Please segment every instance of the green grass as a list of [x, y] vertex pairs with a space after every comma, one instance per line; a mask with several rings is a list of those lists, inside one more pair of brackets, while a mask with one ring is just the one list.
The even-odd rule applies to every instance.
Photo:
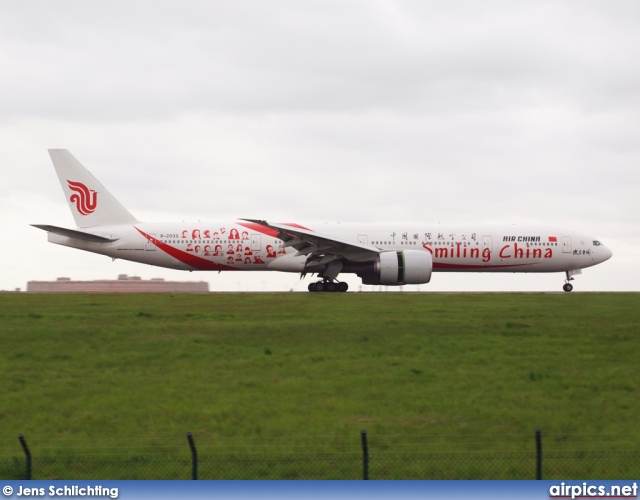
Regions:
[[[124, 295], [0, 294], [0, 381], [0, 455], [23, 460], [16, 435], [24, 433], [36, 457], [50, 458], [87, 453], [143, 461], [166, 454], [189, 458], [185, 432], [193, 432], [202, 457], [243, 460], [248, 452], [297, 457], [301, 453], [358, 453], [360, 429], [368, 430], [372, 448], [381, 453], [467, 452], [533, 452], [533, 430], [540, 427], [545, 437], [545, 450], [589, 451], [638, 451], [640, 397], [640, 294], [296, 294]], [[278, 468], [275, 477], [297, 477], [295, 462], [287, 473]]]

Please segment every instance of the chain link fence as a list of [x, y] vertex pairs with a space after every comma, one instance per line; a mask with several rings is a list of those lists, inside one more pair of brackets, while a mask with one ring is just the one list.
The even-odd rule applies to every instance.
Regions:
[[[0, 455], [0, 479], [80, 480], [177, 479], [247, 480], [254, 479], [410, 479], [414, 480], [427, 479], [635, 479], [640, 469], [640, 443], [622, 439], [556, 440], [549, 438], [551, 449], [545, 450], [539, 432], [536, 440], [532, 437], [465, 436], [463, 440], [446, 436], [378, 436], [370, 439], [364, 431], [358, 437], [328, 437], [314, 436], [302, 438], [227, 438], [203, 439], [201, 447], [190, 434], [182, 447], [155, 440], [147, 447], [134, 442], [138, 449], [132, 450], [125, 445], [97, 447], [94, 441], [84, 442], [61, 454], [58, 448], [43, 446], [42, 451], [33, 453], [24, 439], [21, 453]], [[486, 450], [497, 446], [504, 449]]]

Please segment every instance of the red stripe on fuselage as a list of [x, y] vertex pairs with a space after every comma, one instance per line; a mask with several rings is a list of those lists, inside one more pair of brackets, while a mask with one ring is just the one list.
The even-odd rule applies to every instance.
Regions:
[[444, 270], [478, 270], [478, 271], [502, 268], [518, 267], [529, 266], [535, 265], [537, 263], [525, 264], [515, 264], [493, 265], [459, 264], [451, 263], [433, 262], [433, 269], [435, 270], [439, 269]]
[[266, 235], [277, 239], [279, 233], [278, 231], [264, 226], [256, 223], [248, 222], [240, 222], [238, 224], [249, 229]]
[[[278, 238], [280, 231], [265, 226], [257, 223], [249, 222], [239, 222], [238, 224], [254, 231], [259, 232], [266, 235], [274, 238]], [[311, 230], [305, 227], [295, 223], [282, 223], [280, 224], [295, 228], [311, 231]]]
[[299, 224], [295, 223], [280, 223], [283, 225], [289, 226], [293, 228], [304, 229], [302, 230], [312, 231], [312, 230]]
[[206, 259], [197, 256], [190, 252], [186, 252], [173, 247], [158, 240], [152, 236], [147, 234], [136, 227], [136, 228], [141, 234], [162, 251], [193, 268], [198, 270], [215, 271], [234, 271], [239, 269], [225, 265], [216, 263]]

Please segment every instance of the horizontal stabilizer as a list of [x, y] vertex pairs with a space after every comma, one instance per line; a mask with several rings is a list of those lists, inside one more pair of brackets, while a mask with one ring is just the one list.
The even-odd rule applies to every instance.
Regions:
[[49, 225], [40, 225], [32, 224], [32, 226], [46, 231], [52, 233], [67, 237], [91, 242], [106, 243], [117, 241], [120, 238], [109, 238], [77, 230], [70, 229]]

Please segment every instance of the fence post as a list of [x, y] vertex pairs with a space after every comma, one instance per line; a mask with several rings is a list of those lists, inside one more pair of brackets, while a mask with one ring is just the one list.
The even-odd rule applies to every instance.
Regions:
[[192, 479], [197, 481], [198, 477], [198, 462], [197, 449], [196, 449], [192, 434], [191, 432], [187, 432], [187, 437], [191, 451], [192, 459]]
[[32, 466], [31, 453], [24, 437], [21, 433], [18, 437], [24, 452], [26, 456], [26, 479], [31, 481], [32, 477]]
[[361, 430], [361, 438], [363, 457], [363, 479], [368, 481], [369, 477], [369, 473], [368, 469], [369, 463], [369, 458], [367, 438], [367, 434], [366, 430]]
[[536, 434], [536, 480], [542, 480], [542, 449], [541, 436], [541, 432], [540, 428], [536, 428]]

